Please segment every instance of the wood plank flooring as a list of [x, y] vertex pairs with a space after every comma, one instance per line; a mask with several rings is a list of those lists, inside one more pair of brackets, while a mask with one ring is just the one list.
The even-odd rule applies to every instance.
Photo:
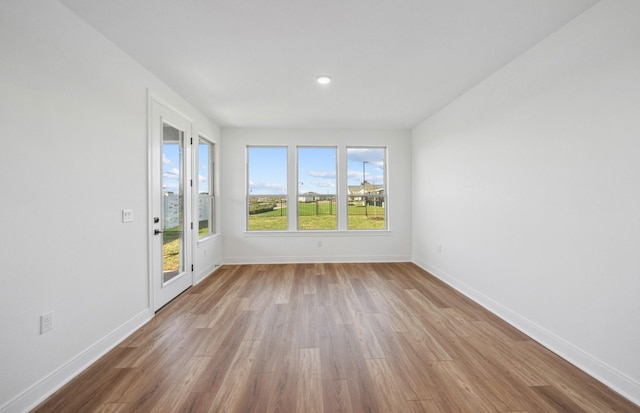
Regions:
[[428, 412], [640, 412], [639, 408], [411, 263], [354, 264], [226, 265], [159, 311], [156, 317], [35, 409], [36, 412]]

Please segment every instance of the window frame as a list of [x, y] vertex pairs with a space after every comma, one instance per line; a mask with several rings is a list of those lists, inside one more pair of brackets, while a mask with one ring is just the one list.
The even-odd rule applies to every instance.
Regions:
[[[244, 233], [248, 236], [304, 236], [340, 234], [345, 235], [350, 234], [355, 236], [364, 235], [384, 235], [390, 233], [389, 210], [389, 186], [388, 174], [389, 146], [384, 144], [380, 145], [344, 144], [329, 145], [321, 143], [298, 144], [289, 142], [280, 144], [245, 144], [245, 228]], [[336, 148], [336, 229], [299, 229], [298, 203], [299, 189], [299, 165], [298, 148]], [[249, 156], [250, 148], [284, 148], [286, 152], [286, 191], [282, 194], [286, 205], [287, 224], [282, 229], [250, 229], [249, 225], [250, 199], [251, 194], [250, 185]], [[348, 215], [349, 183], [349, 173], [347, 149], [381, 149], [383, 153], [383, 177], [384, 226], [379, 228], [349, 228]]]
[[[388, 146], [382, 145], [345, 145], [345, 159], [347, 174], [346, 178], [347, 184], [347, 193], [344, 200], [346, 207], [346, 226], [345, 230], [350, 232], [357, 231], [388, 231], [389, 227], [388, 216], [388, 161]], [[382, 202], [384, 210], [384, 228], [350, 228], [349, 221], [349, 199], [351, 195], [349, 193], [348, 172], [349, 164], [349, 149], [378, 149], [382, 150], [383, 154], [382, 160], [383, 164], [382, 168], [383, 172], [383, 189]], [[365, 213], [370, 197], [380, 198], [380, 195], [366, 195], [366, 176], [363, 164], [363, 192], [362, 196], [365, 206]], [[369, 184], [374, 186], [374, 192], [375, 190], [375, 181]], [[367, 161], [362, 161], [365, 164], [371, 163]]]
[[[245, 150], [245, 172], [246, 176], [245, 183], [245, 221], [245, 231], [251, 233], [272, 232], [277, 233], [285, 231], [290, 231], [291, 219], [291, 213], [290, 209], [291, 205], [290, 199], [291, 197], [289, 191], [290, 191], [289, 176], [290, 169], [289, 165], [290, 149], [288, 145], [246, 145]], [[251, 199], [252, 195], [250, 185], [250, 148], [262, 148], [285, 149], [285, 191], [281, 199], [280, 209], [282, 209], [282, 199], [284, 199], [287, 207], [286, 215], [286, 224], [284, 228], [280, 229], [250, 229], [250, 223]], [[273, 195], [271, 194], [257, 194], [254, 196], [267, 195]], [[273, 196], [277, 196], [281, 194], [276, 194]]]
[[[217, 214], [216, 181], [216, 155], [217, 147], [216, 143], [203, 134], [198, 134], [196, 146], [195, 150], [196, 154], [196, 162], [194, 162], [196, 171], [195, 175], [196, 179], [196, 187], [194, 193], [196, 199], [195, 206], [195, 217], [197, 217], [197, 241], [200, 242], [205, 240], [218, 234], [218, 227], [216, 218]], [[207, 233], [200, 235], [200, 209], [201, 197], [200, 192], [201, 188], [200, 179], [200, 145], [205, 143], [208, 147], [208, 174], [207, 181], [208, 185], [206, 199], [208, 202], [207, 220], [208, 218]]]
[[[310, 231], [330, 231], [334, 232], [339, 230], [339, 200], [338, 169], [339, 162], [338, 149], [338, 145], [297, 145], [295, 154], [296, 164], [296, 192], [295, 196], [296, 206], [296, 231], [301, 231], [305, 232]], [[335, 200], [335, 228], [326, 228], [308, 229], [300, 228], [300, 213], [299, 208], [300, 202], [299, 200], [301, 195], [300, 190], [301, 179], [300, 174], [300, 149], [334, 149], [335, 163], [334, 169], [335, 177], [335, 193], [332, 194]], [[318, 194], [320, 199], [323, 194]]]

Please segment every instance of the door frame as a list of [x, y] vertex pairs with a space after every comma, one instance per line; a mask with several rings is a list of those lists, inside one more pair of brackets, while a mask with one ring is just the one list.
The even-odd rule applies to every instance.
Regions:
[[[192, 179], [193, 171], [193, 146], [186, 140], [194, 137], [194, 121], [186, 115], [156, 96], [148, 89], [148, 97], [147, 150], [147, 190], [148, 212], [147, 216], [148, 282], [148, 307], [153, 314], [160, 309], [163, 305], [158, 306], [156, 295], [156, 283], [161, 282], [154, 261], [154, 236], [154, 230], [158, 226], [153, 224], [154, 212], [154, 191], [156, 167], [154, 163], [162, 160], [156, 160], [157, 154], [154, 153], [154, 124], [157, 120], [158, 115], [156, 107], [162, 111], [166, 111], [185, 120], [189, 125], [188, 130], [183, 131], [190, 136], [185, 138], [184, 156], [190, 160], [184, 164], [185, 184], [184, 201], [185, 225], [192, 220], [193, 210], [192, 206], [193, 188], [185, 183]], [[193, 231], [185, 231], [183, 238], [184, 242], [185, 278], [189, 280], [186, 289], [194, 285], [194, 273], [193, 269], [194, 256]]]

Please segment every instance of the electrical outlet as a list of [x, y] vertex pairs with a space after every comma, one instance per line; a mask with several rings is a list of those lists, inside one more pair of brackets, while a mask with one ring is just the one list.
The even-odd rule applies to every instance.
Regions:
[[322, 247], [322, 241], [317, 241], [317, 247]]
[[54, 313], [55, 312], [51, 312], [40, 316], [40, 334], [43, 334], [53, 329]]
[[439, 245], [438, 248], [438, 252], [441, 253], [442, 253], [442, 245]]

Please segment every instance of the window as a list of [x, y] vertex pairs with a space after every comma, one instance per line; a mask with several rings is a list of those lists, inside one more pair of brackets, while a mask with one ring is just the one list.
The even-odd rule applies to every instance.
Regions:
[[197, 185], [198, 191], [198, 234], [199, 238], [203, 238], [215, 233], [215, 204], [214, 177], [215, 147], [213, 143], [199, 136], [198, 145], [198, 154], [197, 158], [198, 164], [198, 181]]
[[247, 176], [246, 223], [248, 231], [309, 231], [388, 230], [387, 209], [386, 164], [387, 147], [309, 146], [292, 146], [247, 146]]
[[287, 207], [287, 169], [288, 156], [287, 147], [255, 147], [249, 146], [247, 150], [247, 159], [248, 181], [247, 201], [248, 221], [247, 227], [249, 231], [260, 230], [288, 230]]
[[347, 192], [347, 214], [348, 230], [354, 230], [386, 229], [386, 178], [385, 169], [386, 149], [371, 147], [348, 147], [346, 151], [347, 155]]
[[337, 230], [336, 191], [336, 184], [337, 168], [336, 155], [337, 149], [333, 147], [298, 147], [297, 152], [298, 176], [297, 210], [298, 220], [298, 230]]

